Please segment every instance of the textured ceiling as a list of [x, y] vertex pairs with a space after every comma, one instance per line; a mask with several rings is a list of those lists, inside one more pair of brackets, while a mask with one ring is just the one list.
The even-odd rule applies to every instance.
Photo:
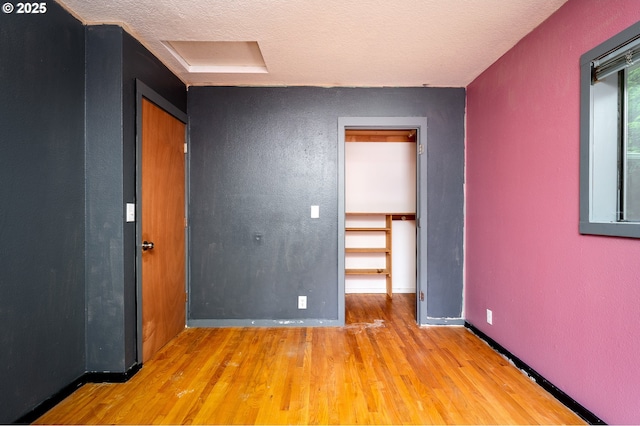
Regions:
[[[121, 25], [157, 56], [188, 85], [319, 86], [412, 86], [465, 87], [478, 75], [562, 5], [567, 0], [101, 0], [62, 0], [58, 1], [86, 24], [108, 23]], [[253, 41], [258, 42], [268, 73], [227, 73], [191, 72], [167, 49], [166, 41]]]

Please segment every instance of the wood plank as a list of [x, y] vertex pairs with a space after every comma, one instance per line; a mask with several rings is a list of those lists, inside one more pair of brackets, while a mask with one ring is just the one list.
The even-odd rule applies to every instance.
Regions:
[[354, 227], [348, 227], [350, 228], [345, 228], [345, 231], [352, 232], [374, 232], [383, 231], [387, 231], [391, 228], [381, 227], [362, 227], [358, 228]]
[[36, 424], [585, 424], [578, 417], [466, 329], [459, 327], [418, 327], [415, 322], [415, 294], [396, 294], [392, 300], [383, 295], [348, 294], [346, 298], [346, 327], [327, 327], [187, 329], [163, 348], [126, 384], [86, 384], [38, 420]]
[[391, 298], [393, 297], [392, 262], [392, 221], [392, 215], [387, 215], [385, 218], [385, 227], [390, 230], [386, 234], [386, 241], [385, 246], [390, 250], [385, 254], [386, 260], [386, 267], [387, 271], [386, 280], [386, 291], [387, 297]]
[[366, 129], [347, 129], [345, 132], [345, 142], [416, 142], [416, 130], [406, 130]]
[[350, 253], [389, 253], [391, 249], [384, 247], [369, 247], [359, 248], [351, 247], [347, 247], [346, 249], [345, 247], [345, 252]]
[[416, 213], [414, 212], [366, 212], [358, 211], [354, 212], [350, 211], [345, 213], [346, 215], [367, 216], [375, 216], [382, 217], [388, 215], [394, 215], [392, 216], [400, 215], [398, 216], [407, 215], [412, 215]]
[[378, 268], [380, 269], [345, 269], [345, 274], [350, 275], [374, 275], [389, 274], [388, 270], [383, 268]]
[[416, 218], [416, 214], [414, 213], [393, 213], [392, 216], [392, 220], [396, 221], [411, 220], [415, 220]]

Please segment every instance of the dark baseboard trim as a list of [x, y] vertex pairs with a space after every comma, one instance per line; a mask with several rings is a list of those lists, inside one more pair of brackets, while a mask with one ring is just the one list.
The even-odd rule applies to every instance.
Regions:
[[497, 352], [504, 356], [514, 364], [517, 368], [521, 370], [534, 380], [539, 385], [553, 396], [560, 402], [570, 409], [584, 420], [590, 424], [599, 425], [605, 425], [606, 423], [553, 384], [505, 348], [492, 339], [473, 325], [465, 321], [465, 327], [484, 341]]
[[126, 382], [130, 379], [142, 368], [142, 364], [135, 364], [127, 371], [122, 373], [106, 372], [89, 372], [84, 375], [85, 379], [85, 383], [122, 383]]
[[97, 372], [91, 372], [85, 373], [81, 376], [55, 394], [48, 398], [33, 409], [15, 421], [14, 424], [30, 424], [34, 422], [52, 408], [61, 402], [83, 385], [89, 383], [123, 383], [127, 381], [137, 373], [142, 368], [142, 364], [135, 364], [127, 371], [123, 373]]
[[86, 383], [83, 375], [41, 403], [33, 409], [15, 421], [14, 424], [31, 424], [52, 408], [74, 392], [79, 388]]

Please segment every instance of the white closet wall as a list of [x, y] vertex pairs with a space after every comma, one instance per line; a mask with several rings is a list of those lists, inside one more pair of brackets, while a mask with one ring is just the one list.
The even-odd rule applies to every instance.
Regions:
[[[347, 213], [415, 213], [416, 209], [416, 144], [409, 142], [347, 142], [345, 146], [345, 204]], [[397, 221], [393, 222], [393, 260], [393, 293], [415, 293], [416, 258], [415, 233], [415, 220]], [[345, 292], [350, 293], [385, 293], [385, 278], [381, 276], [346, 276], [345, 281]], [[361, 267], [367, 267], [364, 263]]]

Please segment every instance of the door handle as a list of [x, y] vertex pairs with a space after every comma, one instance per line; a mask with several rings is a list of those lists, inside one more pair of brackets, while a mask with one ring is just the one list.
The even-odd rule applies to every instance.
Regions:
[[154, 244], [153, 242], [143, 241], [142, 245], [142, 249], [143, 251], [150, 250], [154, 248]]

